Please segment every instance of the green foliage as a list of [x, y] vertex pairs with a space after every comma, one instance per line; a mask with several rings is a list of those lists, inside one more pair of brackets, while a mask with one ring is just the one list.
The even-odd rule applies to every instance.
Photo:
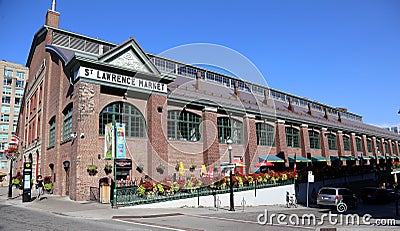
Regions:
[[20, 180], [18, 178], [14, 178], [13, 180], [12, 178], [12, 185], [19, 185], [20, 184]]
[[46, 191], [50, 191], [53, 187], [53, 183], [46, 183], [45, 185], [44, 183], [44, 188]]

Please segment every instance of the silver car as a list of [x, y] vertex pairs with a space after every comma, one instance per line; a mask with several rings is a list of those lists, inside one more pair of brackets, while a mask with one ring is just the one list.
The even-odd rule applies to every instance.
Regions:
[[354, 193], [349, 189], [345, 188], [328, 187], [324, 187], [319, 190], [319, 192], [317, 196], [317, 203], [320, 207], [327, 206], [336, 206], [341, 202], [345, 203], [348, 207], [353, 207], [353, 208], [357, 207], [357, 199]]

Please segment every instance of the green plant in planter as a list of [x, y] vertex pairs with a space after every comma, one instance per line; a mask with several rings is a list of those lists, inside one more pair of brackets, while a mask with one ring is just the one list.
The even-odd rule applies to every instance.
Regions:
[[189, 168], [190, 171], [193, 172], [197, 166], [198, 165], [192, 164]]
[[97, 166], [95, 165], [88, 165], [87, 168], [87, 173], [88, 171], [89, 175], [93, 175], [97, 174], [98, 170], [97, 171]]
[[112, 164], [106, 163], [104, 169], [104, 171], [107, 173], [105, 174], [110, 174], [111, 173], [113, 168]]
[[160, 165], [156, 167], [156, 171], [161, 174], [163, 174], [165, 169], [165, 166], [164, 165], [160, 163]]

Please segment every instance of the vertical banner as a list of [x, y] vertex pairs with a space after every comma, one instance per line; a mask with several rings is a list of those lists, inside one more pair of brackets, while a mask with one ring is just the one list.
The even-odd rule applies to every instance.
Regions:
[[116, 157], [117, 159], [126, 158], [126, 154], [125, 139], [125, 124], [117, 123], [116, 124]]
[[105, 145], [104, 150], [105, 148], [105, 154], [104, 152], [105, 159], [112, 159], [115, 157], [114, 144], [115, 143], [114, 138], [113, 127], [112, 123], [109, 123], [105, 125]]

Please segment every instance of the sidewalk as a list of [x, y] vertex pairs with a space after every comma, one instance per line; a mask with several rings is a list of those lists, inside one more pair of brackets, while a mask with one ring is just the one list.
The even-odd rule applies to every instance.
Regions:
[[[13, 188], [13, 199], [8, 199], [7, 195], [8, 187], [0, 187], [0, 202], [6, 204], [55, 214], [86, 219], [111, 219], [115, 216], [161, 216], [167, 214], [178, 214], [192, 215], [232, 213], [226, 208], [221, 208], [217, 211], [215, 208], [203, 207], [199, 208], [195, 207], [171, 208], [135, 208], [134, 206], [128, 207], [120, 207], [116, 209], [111, 208], [111, 204], [102, 204], [97, 202], [87, 201], [75, 201], [71, 200], [67, 197], [64, 197], [46, 194], [39, 200], [35, 200], [36, 191], [32, 189], [32, 202], [23, 202], [18, 189]], [[246, 207], [244, 212], [256, 212], [262, 210], [262, 206], [258, 207]], [[280, 210], [284, 209], [284, 205], [276, 205], [267, 207], [269, 211]], [[235, 206], [236, 212], [233, 213], [241, 213], [243, 208]]]

